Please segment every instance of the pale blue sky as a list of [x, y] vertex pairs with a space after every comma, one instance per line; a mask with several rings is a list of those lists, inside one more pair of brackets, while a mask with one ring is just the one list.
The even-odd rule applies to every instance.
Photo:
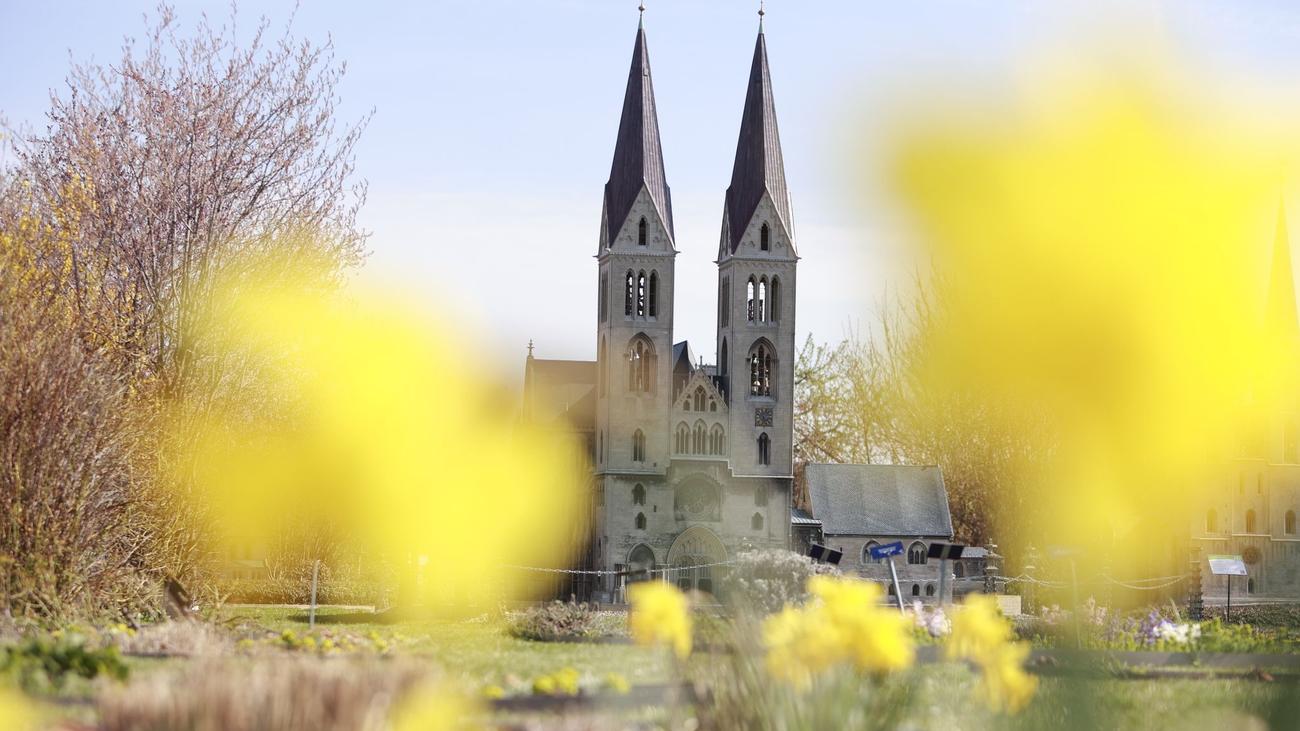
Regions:
[[[400, 277], [478, 330], [503, 373], [516, 373], [528, 338], [536, 339], [541, 357], [591, 358], [594, 351], [595, 251], [601, 204], [637, 20], [636, 0], [436, 0], [414, 3], [302, 0], [295, 33], [318, 40], [330, 34], [350, 70], [342, 86], [344, 115], [357, 118], [373, 106], [377, 112], [358, 150], [358, 170], [371, 186], [362, 222], [373, 233], [367, 276]], [[768, 47], [800, 251], [798, 328], [823, 340], [836, 339], [856, 321], [866, 327], [883, 292], [906, 279], [905, 245], [893, 206], [871, 182], [871, 144], [888, 100], [944, 80], [953, 94], [1006, 94], [1025, 67], [1098, 37], [1096, 1], [1080, 6], [1045, 0], [771, 0], [767, 20]], [[713, 339], [714, 257], [756, 27], [756, 3], [748, 0], [647, 0], [646, 23], [678, 239], [677, 340], [689, 338], [707, 360]], [[1163, 40], [1178, 59], [1220, 85], [1283, 90], [1300, 101], [1300, 8], [1287, 2], [1205, 0], [1113, 2], [1141, 32]], [[50, 87], [60, 86], [70, 58], [112, 61], [124, 35], [139, 34], [150, 0], [0, 2], [0, 110], [10, 122], [40, 126]], [[288, 0], [241, 1], [239, 26], [246, 34], [261, 14], [280, 27], [294, 5]], [[224, 20], [228, 2], [187, 0], [176, 3], [182, 25], [204, 11]]]

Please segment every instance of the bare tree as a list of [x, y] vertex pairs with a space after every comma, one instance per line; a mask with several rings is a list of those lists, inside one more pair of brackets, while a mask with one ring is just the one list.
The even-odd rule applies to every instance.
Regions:
[[934, 284], [918, 280], [913, 294], [886, 302], [877, 333], [868, 338], [850, 336], [835, 346], [819, 345], [809, 339], [800, 353], [796, 374], [795, 424], [798, 462], [816, 461], [939, 465], [943, 470], [957, 537], [973, 543], [1019, 541], [1018, 526], [1029, 523], [1025, 495], [1037, 465], [1047, 457], [1046, 423], [1030, 414], [1016, 412], [988, 396], [925, 377], [930, 358], [927, 337], [943, 312]]
[[[158, 475], [173, 475], [164, 446], [172, 406], [194, 414], [215, 407], [253, 411], [269, 406], [253, 389], [250, 368], [200, 341], [199, 319], [210, 309], [216, 282], [238, 282], [252, 273], [292, 275], [306, 269], [330, 283], [363, 261], [365, 237], [355, 219], [366, 189], [354, 180], [354, 149], [368, 117], [340, 127], [338, 85], [346, 66], [335, 59], [331, 45], [295, 40], [289, 27], [274, 39], [263, 19], [245, 44], [237, 42], [234, 10], [227, 24], [216, 28], [205, 18], [189, 33], [181, 32], [171, 8], [163, 4], [140, 44], [128, 38], [116, 63], [74, 65], [64, 91], [53, 93], [43, 132], [8, 131], [9, 165], [0, 181], [0, 229], [10, 255], [0, 266], [15, 288], [7, 305], [32, 309], [27, 320], [0, 308], [0, 333], [11, 348], [25, 337], [49, 337], [50, 349], [0, 363], [0, 378], [13, 374], [64, 385], [52, 392], [63, 406], [38, 406], [72, 433], [86, 433], [82, 415], [94, 414], [102, 431], [129, 440], [121, 449], [67, 452], [61, 468], [95, 490], [127, 481], [130, 495], [105, 498], [136, 518], [102, 528], [115, 538], [132, 533], [132, 562], [155, 574], [190, 571], [204, 554], [198, 505], [181, 490], [158, 484]], [[53, 448], [32, 426], [0, 431], [0, 473], [10, 474], [30, 450]], [[128, 455], [135, 462], [127, 472], [98, 472], [108, 454]], [[27, 407], [6, 377], [7, 418]], [[33, 494], [2, 482], [0, 499], [23, 502]], [[22, 487], [52, 490], [57, 477], [52, 471]], [[96, 393], [112, 408], [73, 409]], [[75, 356], [59, 349], [71, 341], [80, 348]], [[40, 550], [28, 541], [22, 551]], [[45, 320], [45, 331], [30, 324]]]

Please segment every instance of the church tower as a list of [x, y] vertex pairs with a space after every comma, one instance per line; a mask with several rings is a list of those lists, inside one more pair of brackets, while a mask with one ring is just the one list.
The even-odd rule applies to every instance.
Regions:
[[784, 170], [764, 32], [760, 18], [730, 185], [726, 192], [718, 259], [717, 359], [719, 380], [729, 397], [730, 465], [735, 476], [791, 477], [792, 471], [793, 376], [795, 356], [795, 303], [797, 254], [790, 199]]
[[631, 481], [619, 478], [663, 476], [668, 464], [668, 404], [671, 399], [671, 378], [675, 243], [670, 191], [666, 181], [644, 23], [637, 30], [609, 179], [605, 186], [598, 250], [596, 468], [597, 481], [610, 496], [624, 488], [632, 490]]

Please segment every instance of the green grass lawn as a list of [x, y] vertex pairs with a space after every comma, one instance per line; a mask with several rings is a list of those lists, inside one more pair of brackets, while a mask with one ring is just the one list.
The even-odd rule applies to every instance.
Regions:
[[[246, 651], [235, 652], [231, 662], [253, 664], [282, 651], [279, 638], [288, 630], [298, 639], [310, 636], [318, 643], [330, 638], [365, 637], [369, 643], [352, 652], [299, 649], [295, 652], [323, 663], [356, 661], [358, 655], [383, 655], [431, 665], [466, 689], [481, 689], [489, 685], [521, 687], [533, 679], [569, 666], [594, 679], [618, 672], [635, 685], [672, 682], [673, 670], [665, 652], [620, 642], [549, 643], [519, 639], [509, 635], [503, 622], [481, 619], [458, 621], [421, 620], [390, 622], [351, 609], [323, 607], [315, 631], [308, 631], [304, 610], [288, 606], [226, 607], [215, 620], [244, 641]], [[1041, 676], [1039, 694], [1024, 712], [1014, 718], [995, 716], [977, 701], [978, 677], [966, 667], [949, 663], [917, 666], [910, 675], [913, 692], [907, 727], [918, 729], [1217, 729], [1300, 728], [1300, 688], [1294, 680], [1263, 681], [1246, 679], [1111, 679]], [[108, 687], [99, 682], [74, 681], [56, 698], [46, 697], [44, 705], [58, 716], [94, 724], [94, 696]], [[624, 728], [634, 723], [664, 721], [668, 712], [662, 708], [611, 710], [583, 719], [589, 728]], [[127, 657], [133, 682], [186, 667], [192, 661], [183, 657]], [[1263, 720], [1268, 726], [1250, 725], [1250, 717]]]
[[[476, 688], [492, 684], [501, 685], [511, 676], [525, 680], [571, 667], [598, 678], [610, 673], [622, 674], [633, 684], [662, 683], [668, 681], [668, 665], [665, 653], [625, 643], [569, 642], [535, 642], [510, 636], [503, 622], [418, 620], [392, 623], [364, 620], [364, 615], [355, 611], [326, 607], [317, 612], [316, 634], [338, 631], [360, 635], [376, 634], [392, 644], [394, 652], [429, 660], [469, 687]], [[279, 607], [240, 607], [226, 610], [230, 619], [259, 625], [274, 633], [290, 630], [300, 635], [308, 633], [306, 612], [300, 609]]]

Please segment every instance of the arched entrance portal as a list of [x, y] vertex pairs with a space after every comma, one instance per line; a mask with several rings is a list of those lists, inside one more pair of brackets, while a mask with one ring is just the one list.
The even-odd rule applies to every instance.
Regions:
[[669, 579], [683, 590], [697, 590], [711, 594], [714, 589], [714, 579], [717, 567], [710, 565], [725, 561], [727, 556], [725, 548], [714, 532], [703, 526], [693, 526], [682, 533], [675, 539], [668, 553], [667, 562], [670, 568]]
[[655, 563], [653, 550], [645, 544], [638, 544], [630, 551], [627, 563], [627, 583], [649, 580], [652, 576], [651, 572]]

